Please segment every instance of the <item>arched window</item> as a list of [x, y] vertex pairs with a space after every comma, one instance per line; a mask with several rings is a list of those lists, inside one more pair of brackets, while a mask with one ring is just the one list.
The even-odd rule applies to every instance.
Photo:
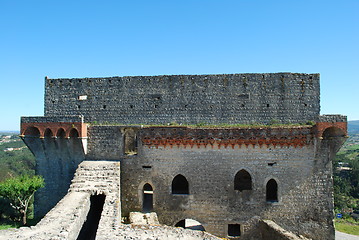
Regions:
[[172, 194], [189, 194], [189, 185], [187, 180], [183, 175], [179, 174], [173, 179], [172, 184]]
[[38, 128], [34, 127], [30, 127], [28, 128], [27, 128], [24, 135], [27, 136], [36, 137], [40, 137], [40, 132]]
[[153, 190], [152, 186], [148, 183], [146, 183], [143, 187], [143, 212], [146, 213], [151, 212], [153, 209]]
[[175, 224], [175, 227], [179, 227], [187, 229], [202, 231], [205, 231], [205, 229], [200, 222], [197, 221], [192, 219], [184, 219]]
[[74, 128], [72, 128], [69, 134], [69, 137], [72, 138], [78, 138], [79, 136], [79, 135], [78, 131]]
[[248, 190], [252, 190], [252, 179], [250, 175], [246, 170], [242, 169], [235, 175], [234, 184], [234, 190], [240, 190], [238, 191]]
[[47, 128], [44, 133], [44, 137], [49, 138], [53, 136], [53, 133], [51, 129]]
[[266, 201], [271, 202], [278, 202], [278, 186], [277, 182], [273, 179], [271, 179], [267, 182], [266, 187]]
[[64, 130], [65, 129], [62, 128], [58, 129], [56, 136], [59, 138], [65, 138], [66, 135]]

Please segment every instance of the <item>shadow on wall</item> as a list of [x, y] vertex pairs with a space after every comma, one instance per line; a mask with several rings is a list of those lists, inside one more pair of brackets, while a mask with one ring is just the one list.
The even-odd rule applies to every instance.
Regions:
[[68, 130], [68, 137], [66, 137], [66, 131], [61, 127], [54, 130], [54, 131], [47, 127], [44, 131], [44, 136], [42, 137], [38, 128], [34, 127], [30, 127], [25, 130], [22, 139], [36, 158], [36, 174], [44, 176], [45, 182], [45, 187], [36, 192], [35, 199], [34, 213], [36, 217], [42, 217], [50, 210], [66, 195], [72, 179], [79, 163], [84, 159], [85, 155], [81, 138], [79, 138], [79, 133], [77, 129], [73, 128]]
[[102, 212], [105, 199], [106, 196], [103, 194], [99, 195], [92, 195], [90, 199], [90, 209], [88, 213], [87, 218], [84, 224], [83, 225], [78, 237], [77, 240], [95, 240], [98, 227]]

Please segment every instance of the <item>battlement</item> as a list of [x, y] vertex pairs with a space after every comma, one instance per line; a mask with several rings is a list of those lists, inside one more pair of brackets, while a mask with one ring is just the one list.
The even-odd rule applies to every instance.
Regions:
[[21, 127], [20, 132], [21, 136], [38, 136], [42, 138], [47, 137], [74, 137], [74, 136], [83, 138], [87, 138], [87, 124], [83, 120], [83, 116], [59, 116], [57, 117], [21, 117]]
[[212, 124], [227, 123], [231, 124], [238, 123], [248, 124], [255, 123], [265, 124], [274, 121], [281, 123], [299, 123], [318, 120], [320, 110], [319, 83], [319, 74], [285, 73], [266, 73], [264, 74], [237, 74], [201, 75], [144, 76], [70, 79], [45, 79], [45, 117], [54, 117], [68, 115], [83, 115], [85, 122], [136, 124], [164, 124], [172, 122], [187, 124], [207, 123]]
[[204, 146], [210, 148], [231, 148], [245, 146], [243, 147], [253, 146], [280, 147], [287, 146], [300, 147], [311, 144], [314, 136], [312, 133], [312, 127], [306, 126], [300, 126], [296, 127], [284, 128], [279, 127], [265, 128], [201, 128], [173, 127], [153, 127], [145, 128], [140, 131], [140, 136], [143, 144], [149, 147], [153, 146], [156, 147], [162, 146], [167, 147], [187, 147], [191, 148]]

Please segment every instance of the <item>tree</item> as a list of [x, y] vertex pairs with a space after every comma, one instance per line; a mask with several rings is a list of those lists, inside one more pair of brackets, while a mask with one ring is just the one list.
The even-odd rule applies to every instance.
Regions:
[[10, 178], [0, 183], [0, 196], [1, 196], [9, 200], [10, 206], [16, 210], [20, 215], [22, 219], [23, 224], [26, 225], [27, 217], [27, 213], [30, 202], [34, 194], [39, 188], [44, 187], [44, 179], [40, 176], [35, 176], [31, 177], [27, 175], [23, 175], [15, 178]]

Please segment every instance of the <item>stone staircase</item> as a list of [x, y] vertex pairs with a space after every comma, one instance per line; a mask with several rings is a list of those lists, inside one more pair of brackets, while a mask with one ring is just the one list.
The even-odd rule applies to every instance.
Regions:
[[83, 161], [78, 167], [75, 174], [70, 187], [69, 192], [73, 191], [77, 192], [82, 191], [89, 192], [92, 194], [104, 194], [107, 196], [116, 192], [119, 194], [120, 192], [120, 162], [116, 161]]
[[103, 160], [101, 161], [83, 161], [78, 167], [69, 190], [69, 192], [86, 192], [92, 195], [104, 194], [106, 196], [98, 231], [106, 231], [106, 229], [112, 228], [120, 224], [121, 224], [121, 213], [120, 190], [120, 161], [109, 161]]

